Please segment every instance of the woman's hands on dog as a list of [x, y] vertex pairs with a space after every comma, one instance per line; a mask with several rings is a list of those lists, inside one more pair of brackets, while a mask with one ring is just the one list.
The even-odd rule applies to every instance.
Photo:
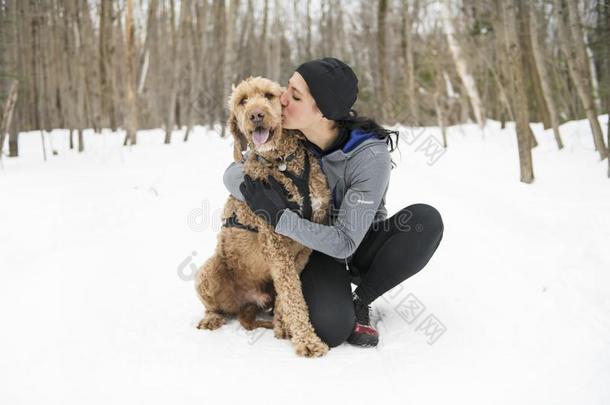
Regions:
[[273, 228], [275, 228], [284, 209], [289, 209], [299, 213], [299, 208], [298, 204], [287, 199], [287, 189], [273, 177], [267, 177], [266, 181], [253, 179], [248, 175], [244, 175], [244, 181], [240, 186], [240, 190], [244, 197], [247, 204], [252, 211], [260, 217], [267, 221]]

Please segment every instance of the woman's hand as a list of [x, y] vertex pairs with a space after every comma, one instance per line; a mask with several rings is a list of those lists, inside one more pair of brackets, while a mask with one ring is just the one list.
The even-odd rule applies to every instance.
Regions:
[[253, 180], [249, 175], [244, 175], [244, 181], [240, 186], [240, 190], [244, 197], [245, 201], [252, 211], [260, 217], [266, 220], [269, 224], [275, 228], [284, 209], [290, 209], [298, 213], [300, 207], [294, 202], [288, 201], [287, 196], [287, 191], [282, 184], [272, 177], [268, 177], [266, 181], [258, 180]]

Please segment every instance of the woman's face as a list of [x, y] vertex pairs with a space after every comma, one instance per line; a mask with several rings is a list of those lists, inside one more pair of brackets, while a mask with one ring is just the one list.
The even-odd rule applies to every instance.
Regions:
[[280, 99], [282, 106], [283, 127], [287, 129], [294, 129], [301, 130], [309, 128], [316, 122], [323, 118], [323, 116], [310, 93], [307, 84], [301, 75], [296, 71], [289, 80], [288, 85], [285, 92], [281, 95]]

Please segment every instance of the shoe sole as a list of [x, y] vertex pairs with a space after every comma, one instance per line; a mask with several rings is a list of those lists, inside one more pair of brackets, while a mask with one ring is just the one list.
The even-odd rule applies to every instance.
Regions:
[[358, 334], [360, 335], [350, 336], [347, 340], [347, 342], [353, 345], [363, 347], [377, 347], [379, 339], [375, 336], [364, 334]]

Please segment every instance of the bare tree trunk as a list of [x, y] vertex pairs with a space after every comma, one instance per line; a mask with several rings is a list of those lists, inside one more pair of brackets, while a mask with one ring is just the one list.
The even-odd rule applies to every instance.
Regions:
[[[301, 28], [302, 24], [299, 17], [300, 17], [299, 8], [298, 8], [301, 3], [299, 0], [293, 0], [292, 4], [293, 6], [293, 16], [292, 25], [294, 30], [296, 50], [296, 59], [299, 64], [302, 59], [303, 51], [302, 31]], [[245, 16], [248, 17], [248, 14]]]
[[513, 110], [509, 98], [507, 88], [509, 85], [508, 60], [505, 34], [504, 23], [501, 17], [501, 11], [497, 3], [493, 15], [492, 21], [494, 28], [495, 65], [490, 63], [490, 69], [493, 73], [500, 93], [500, 98], [501, 102], [504, 107], [504, 111], [500, 110], [501, 128], [505, 129], [506, 115], [510, 121], [515, 121]]
[[378, 101], [381, 106], [381, 120], [384, 121], [389, 118], [388, 97], [388, 90], [389, 86], [388, 81], [387, 63], [386, 32], [387, 0], [378, 0], [377, 29], [377, 46], [379, 55], [378, 59], [379, 89], [379, 94]]
[[[236, 61], [237, 57], [234, 46], [235, 28], [235, 23], [237, 19], [237, 14], [239, 6], [239, 0], [229, 0], [229, 6], [226, 27], [226, 38], [224, 46], [225, 62], [222, 66], [223, 72], [223, 79], [224, 87], [222, 100], [224, 101], [228, 95], [231, 88], [231, 84], [234, 84], [236, 73]], [[224, 121], [224, 114], [222, 121]]]
[[[191, 90], [189, 97], [190, 102], [187, 111], [187, 115], [189, 122], [184, 138], [185, 143], [188, 139], [194, 119], [195, 110], [194, 106], [198, 101], [201, 90], [201, 84], [203, 80], [203, 73], [197, 68], [204, 65], [208, 55], [203, 44], [205, 40], [206, 33], [204, 28], [208, 19], [208, 5], [206, 1], [201, 4], [197, 4], [197, 18], [196, 31], [193, 35], [194, 61], [194, 68], [191, 72], [192, 83]], [[252, 1], [249, 0], [249, 7], [252, 7]]]
[[519, 3], [518, 20], [518, 30], [524, 65], [526, 77], [530, 79], [529, 81], [534, 94], [537, 110], [531, 109], [531, 117], [535, 117], [535, 112], [538, 113], [537, 117], [543, 124], [544, 129], [551, 128], [550, 115], [543, 93], [541, 82], [534, 59], [533, 53], [532, 36], [530, 32], [530, 8], [534, 6], [522, 1]]
[[485, 127], [485, 113], [474, 78], [469, 71], [467, 62], [463, 55], [462, 50], [454, 34], [454, 29], [448, 2], [450, 0], [444, 0], [441, 2], [442, 6], [443, 24], [449, 47], [459, 75], [462, 81], [470, 102], [476, 120], [480, 128]]
[[270, 49], [268, 65], [268, 77], [276, 81], [281, 81], [281, 42], [283, 34], [281, 28], [280, 1], [278, 0], [274, 0], [274, 21], [273, 26], [278, 28], [279, 32], [271, 36], [270, 41]]
[[320, 16], [318, 20], [318, 27], [320, 39], [318, 52], [320, 52], [324, 55], [329, 55], [329, 45], [328, 20], [328, 13], [326, 5], [328, 4], [328, 0], [319, 0], [320, 10]]
[[[598, 0], [598, 8], [600, 15], [600, 22], [599, 26], [601, 33], [603, 39], [601, 43], [603, 44], [602, 50], [603, 54], [602, 61], [603, 61], [602, 66], [610, 66], [610, 0]], [[602, 76], [600, 79], [604, 90], [601, 94], [603, 108], [606, 112], [608, 116], [607, 121], [607, 138], [606, 140], [608, 148], [610, 149], [610, 71], [607, 69], [604, 70], [600, 69]], [[610, 156], [608, 159], [608, 168], [607, 175], [610, 179]]]
[[136, 61], [135, 38], [135, 29], [133, 21], [133, 0], [127, 0], [126, 30], [127, 32], [127, 85], [126, 87], [127, 101], [126, 105], [127, 111], [125, 118], [126, 142], [128, 138], [130, 144], [135, 145], [137, 141], [138, 115], [136, 85]]
[[35, 121], [34, 120], [35, 127], [41, 130], [41, 143], [44, 161], [47, 161], [46, 148], [41, 117], [41, 81], [42, 73], [39, 64], [40, 34], [39, 34], [42, 16], [41, 15], [32, 17], [31, 22], [31, 27], [32, 49], [31, 58], [33, 77], [32, 76], [33, 88], [33, 94], [35, 102], [35, 111], [34, 115]]
[[601, 103], [599, 83], [598, 79], [598, 73], [595, 64], [593, 53], [587, 42], [585, 37], [583, 37], [583, 43], [585, 47], [587, 60], [588, 61], [589, 69], [591, 80], [591, 84], [592, 96], [594, 100], [594, 104], [596, 108], [596, 111], [602, 111], [602, 107]]
[[113, 58], [115, 61], [111, 66], [112, 75], [113, 79], [112, 84], [113, 108], [115, 112], [115, 119], [118, 125], [125, 122], [126, 118], [127, 106], [126, 104], [127, 96], [126, 92], [127, 88], [127, 80], [128, 74], [127, 69], [128, 65], [127, 61], [126, 36], [126, 30], [123, 29], [123, 20], [120, 16], [120, 10], [118, 14], [114, 16], [115, 23], [112, 25], [113, 33]]
[[323, 18], [325, 31], [324, 40], [324, 46], [326, 47], [325, 54], [328, 55], [336, 55], [336, 49], [337, 45], [336, 40], [336, 30], [335, 30], [333, 13], [335, 4], [333, 4], [333, 0], [322, 0], [322, 4], [327, 6], [323, 10]]
[[13, 80], [12, 84], [9, 91], [8, 96], [6, 100], [0, 120], [0, 159], [2, 159], [2, 152], [6, 134], [9, 130], [12, 120], [14, 108], [17, 100], [19, 84], [18, 80]]
[[87, 124], [88, 113], [91, 109], [91, 103], [87, 101], [91, 96], [89, 91], [93, 86], [90, 85], [91, 81], [87, 70], [86, 45], [83, 44], [84, 29], [83, 24], [84, 17], [82, 15], [89, 12], [87, 2], [85, 0], [76, 2], [76, 7], [73, 12], [76, 23], [74, 27], [75, 45], [75, 53], [79, 55], [76, 72], [76, 97], [77, 119], [75, 126], [78, 132], [78, 152], [84, 152], [84, 146], [83, 129]]
[[[597, 117], [591, 92], [588, 79], [588, 64], [583, 61], [582, 55], [585, 55], [582, 42], [582, 37], [575, 38], [571, 38], [563, 18], [565, 12], [561, 0], [553, 0], [554, 6], [554, 11], [557, 21], [560, 45], [566, 57], [569, 71], [590, 124], [592, 131], [595, 148], [599, 153], [601, 161], [607, 157], [607, 151], [604, 143], [602, 130]], [[579, 15], [570, 16], [572, 23], [572, 32], [579, 31], [574, 26], [579, 27], [578, 20], [574, 20], [572, 17], [577, 19]]]
[[[311, 0], [307, 0], [306, 5], [306, 32], [305, 53], [307, 61], [311, 60], [313, 55], [312, 48], [312, 30], [311, 11], [310, 13], [311, 5]], [[300, 64], [305, 61], [299, 61]]]
[[[443, 147], [446, 148], [447, 146], [447, 135], [446, 104], [446, 98], [444, 92], [444, 80], [443, 76], [441, 72], [437, 70], [435, 73], [436, 74], [435, 83], [436, 87], [433, 95], [435, 112], [436, 112], [438, 126], [441, 128], [441, 132], [443, 140]], [[440, 64], [437, 61], [435, 64], [437, 68], [440, 68]]]
[[517, 25], [516, 10], [519, 0], [501, 0], [506, 28], [506, 38], [508, 45], [510, 62], [512, 67], [513, 93], [514, 100], [513, 104], [516, 118], [516, 128], [518, 144], [521, 177], [519, 181], [529, 184], [534, 181], [533, 167], [531, 154], [530, 133], [528, 111], [528, 100], [526, 94], [521, 51], [517, 31]]
[[66, 115], [67, 119], [66, 126], [69, 130], [69, 146], [71, 151], [74, 147], [73, 134], [76, 123], [80, 117], [77, 117], [77, 97], [78, 75], [74, 70], [78, 70], [78, 63], [76, 63], [76, 69], [74, 67], [77, 56], [74, 43], [75, 39], [74, 31], [76, 31], [73, 7], [75, 2], [68, 2], [63, 9], [63, 21], [64, 25], [63, 30], [63, 58], [65, 61], [65, 67], [68, 78], [63, 80], [66, 84]]
[[48, 9], [43, 5], [39, 5], [38, 14], [39, 23], [37, 27], [38, 47], [37, 47], [39, 71], [40, 75], [39, 95], [40, 123], [42, 128], [49, 132], [52, 130], [52, 117], [51, 108], [53, 104], [51, 97], [51, 88], [49, 76], [50, 47], [48, 43], [51, 35], [49, 31], [50, 21]]
[[[226, 49], [228, 33], [227, 30], [227, 16], [225, 2], [214, 2], [214, 15], [213, 19], [214, 23], [213, 36], [214, 46], [219, 49]], [[221, 137], [225, 137], [226, 125], [226, 101], [227, 89], [224, 80], [214, 81], [214, 88], [215, 92], [214, 97], [221, 101], [218, 103], [214, 103], [215, 107], [214, 124], [218, 123], [221, 128]], [[216, 55], [216, 62], [218, 67], [218, 71], [222, 72], [226, 67], [226, 54], [223, 52]], [[264, 39], [263, 51], [260, 55], [261, 69], [266, 70], [267, 66], [268, 53], [266, 50], [266, 39]], [[268, 1], [265, 0], [265, 8], [264, 25], [262, 29], [262, 37], [266, 38], [267, 29], [266, 27], [268, 16]]]
[[[264, 0], [264, 4], [262, 25], [259, 44], [260, 48], [260, 54], [259, 56], [262, 62], [259, 70], [263, 76], [268, 75], [268, 42], [267, 37], [269, 14], [269, 0]], [[217, 34], [217, 40], [220, 39]], [[224, 5], [223, 8], [224, 11]]]
[[[170, 22], [169, 20], [171, 37], [171, 63], [169, 95], [166, 113], [165, 128], [165, 135], [164, 144], [171, 144], [171, 136], [174, 129], [176, 114], [177, 85], [181, 71], [181, 64], [178, 46], [179, 48], [178, 37], [175, 25], [175, 7], [174, 0], [170, 0]], [[185, 13], [187, 9], [186, 1], [182, 1], [181, 4], [179, 28], [182, 26], [182, 22], [185, 17]]]
[[99, 73], [95, 67], [96, 54], [94, 51], [94, 32], [90, 15], [88, 0], [79, 0], [80, 10], [79, 14], [80, 22], [81, 56], [81, 62], [84, 66], [84, 78], [85, 84], [84, 103], [87, 113], [88, 121], [93, 127], [96, 132], [101, 132], [102, 121], [101, 96], [99, 89]]
[[193, 125], [192, 115], [193, 107], [193, 95], [197, 93], [194, 84], [199, 74], [199, 66], [196, 65], [196, 55], [194, 43], [195, 32], [193, 22], [193, 16], [190, 11], [186, 16], [185, 30], [182, 34], [184, 64], [185, 69], [182, 75], [183, 79], [182, 94], [182, 114], [184, 118], [184, 123], [186, 127], [183, 140], [186, 141]]
[[546, 104], [548, 108], [550, 120], [554, 135], [559, 150], [563, 149], [563, 144], [559, 129], [559, 119], [557, 110], [548, 77], [549, 77], [544, 58], [543, 53], [540, 47], [538, 39], [539, 34], [537, 20], [542, 16], [536, 12], [535, 4], [532, 4], [530, 8], [530, 19], [529, 17], [531, 39], [533, 58], [535, 63], [535, 67], [539, 74], [541, 87]]
[[9, 138], [9, 157], [18, 157], [19, 148], [18, 147], [18, 140], [19, 134], [18, 127], [15, 121], [13, 119], [13, 123], [10, 127]]
[[105, 119], [109, 119], [109, 124], [112, 130], [116, 131], [117, 125], [115, 109], [114, 84], [113, 69], [112, 71], [113, 64], [112, 27], [112, 9], [113, 1], [101, 1], [99, 48], [100, 91], [101, 97], [102, 113]]
[[[430, 53], [432, 56], [431, 72], [434, 78], [433, 99], [437, 120], [437, 125], [441, 128], [441, 132], [443, 140], [443, 147], [447, 148], [447, 119], [446, 115], [447, 109], [447, 100], [449, 97], [450, 88], [451, 84], [446, 82], [448, 78], [442, 67], [441, 54], [439, 50], [442, 39], [442, 34], [439, 29], [438, 31], [434, 32], [434, 39], [431, 46]], [[420, 125], [417, 121], [415, 125]]]
[[401, 44], [403, 60], [403, 73], [406, 85], [405, 90], [409, 108], [409, 114], [410, 118], [407, 123], [411, 125], [418, 125], [419, 121], [416, 89], [416, 85], [414, 63], [413, 38], [412, 32], [413, 28], [411, 15], [416, 15], [417, 8], [415, 5], [413, 10], [409, 10], [409, 0], [402, 0], [402, 21], [403, 31], [401, 37]]

